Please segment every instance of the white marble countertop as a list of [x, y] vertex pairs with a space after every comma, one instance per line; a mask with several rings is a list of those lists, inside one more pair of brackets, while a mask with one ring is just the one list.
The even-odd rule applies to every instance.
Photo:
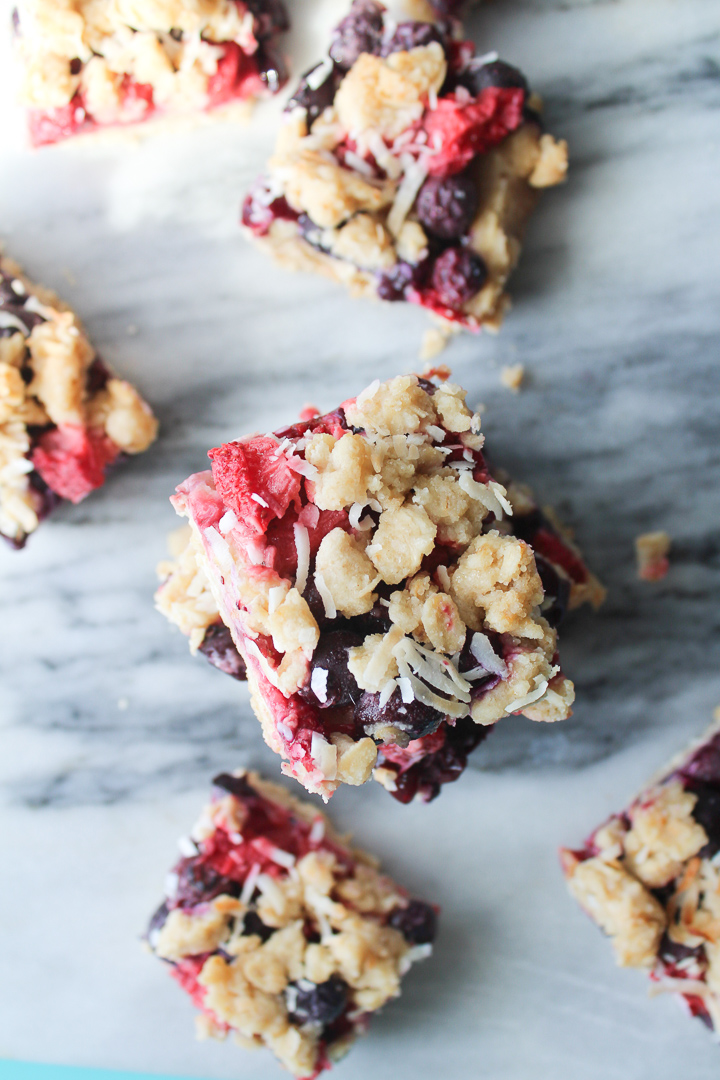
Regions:
[[[567, 187], [547, 194], [533, 222], [514, 287], [515, 305], [500, 336], [457, 339], [443, 356], [475, 401], [485, 402], [484, 425], [493, 457], [527, 480], [572, 523], [593, 567], [610, 589], [601, 614], [580, 613], [565, 626], [562, 659], [579, 692], [574, 718], [552, 728], [512, 718], [476, 753], [472, 769], [430, 806], [401, 807], [375, 785], [338, 793], [330, 810], [417, 892], [440, 901], [444, 914], [437, 949], [337, 1072], [344, 1080], [481, 1076], [490, 1080], [716, 1078], [720, 1053], [702, 1026], [685, 1018], [670, 998], [649, 1000], [643, 975], [614, 968], [609, 945], [567, 897], [554, 854], [559, 843], [577, 841], [707, 722], [720, 698], [718, 389], [720, 248], [720, 35], [716, 0], [497, 0], [472, 20], [476, 40], [522, 66], [547, 103], [548, 127], [571, 142], [571, 175]], [[241, 239], [236, 225], [240, 195], [271, 148], [278, 104], [260, 107], [247, 129], [218, 124], [131, 144], [108, 142], [29, 153], [18, 145], [18, 115], [4, 106], [0, 162], [0, 233], [31, 274], [59, 289], [83, 316], [102, 355], [141, 387], [163, 421], [160, 442], [81, 506], [61, 508], [20, 553], [0, 550], [0, 781], [2, 788], [0, 927], [0, 1056], [241, 1080], [282, 1075], [270, 1058], [193, 1040], [192, 1007], [137, 940], [215, 770], [249, 762], [275, 774], [278, 762], [263, 746], [243, 688], [187, 654], [186, 642], [152, 609], [153, 568], [176, 521], [166, 498], [219, 440], [288, 422], [307, 400], [327, 409], [375, 378], [413, 369], [426, 318], [420, 310], [352, 302], [328, 282], [279, 273]], [[671, 574], [656, 586], [635, 581], [633, 537], [648, 528], [667, 528], [674, 540]], [[297, 51], [311, 56], [339, 3], [295, 0]], [[499, 367], [520, 360], [528, 371], [527, 386], [516, 397], [500, 385]]]

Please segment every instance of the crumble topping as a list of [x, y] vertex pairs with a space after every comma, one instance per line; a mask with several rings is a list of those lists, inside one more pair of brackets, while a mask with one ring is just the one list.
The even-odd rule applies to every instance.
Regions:
[[[589, 575], [578, 553], [561, 539], [524, 490], [516, 489], [517, 521], [506, 488], [487, 472], [478, 415], [469, 412], [464, 389], [444, 380], [439, 384], [411, 375], [374, 383], [334, 413], [310, 418], [274, 434], [252, 436], [210, 451], [212, 471], [195, 474], [179, 487], [172, 504], [191, 522], [193, 554], [163, 573], [167, 578], [157, 602], [172, 620], [189, 628], [196, 646], [219, 615], [247, 671], [253, 704], [269, 746], [285, 759], [283, 770], [326, 799], [343, 783], [364, 783], [374, 767], [401, 775], [441, 750], [451, 726], [466, 718], [482, 728], [518, 711], [541, 723], [570, 716], [575, 689], [558, 667], [556, 628], [576, 583], [585, 588]], [[464, 757], [482, 737], [462, 728], [451, 734]], [[396, 749], [406, 755], [390, 761]]]
[[255, 16], [253, 5], [229, 0], [28, 0], [18, 2], [18, 32], [16, 44], [22, 71], [20, 101], [30, 109], [31, 137], [36, 144], [51, 142], [96, 125], [136, 123], [145, 119], [156, 109], [171, 111], [206, 108], [280, 86], [284, 78], [283, 66], [263, 56], [263, 45], [277, 33], [287, 28], [287, 19], [281, 5]]
[[[477, 58], [453, 18], [439, 20], [430, 7], [414, 13], [416, 21], [397, 24], [377, 0], [353, 0], [348, 16], [337, 26], [328, 56], [302, 78], [290, 102], [267, 171], [243, 202], [243, 226], [285, 267], [315, 271], [346, 285], [353, 294], [420, 304], [445, 328], [498, 329], [509, 303], [504, 284], [518, 259], [525, 224], [541, 189], [564, 182], [567, 170], [567, 144], [542, 131], [538, 118], [543, 104], [518, 70], [490, 56]], [[447, 342], [447, 332], [433, 338], [428, 356]]]
[[0, 372], [0, 533], [19, 547], [53, 506], [51, 494], [77, 502], [104, 482], [104, 469], [122, 452], [132, 454], [143, 452], [156, 438], [157, 422], [148, 406], [130, 384], [114, 377], [99, 360], [78, 317], [50, 291], [31, 282], [13, 261], [0, 255], [0, 335]]
[[401, 979], [415, 960], [430, 954], [436, 919], [434, 908], [414, 899], [379, 871], [376, 861], [341, 838], [322, 814], [251, 772], [217, 776], [216, 781], [227, 794], [216, 795], [183, 845], [185, 855], [169, 878], [166, 901], [151, 920], [147, 938], [153, 951], [172, 965], [172, 973], [202, 1011], [200, 1036], [222, 1038], [232, 1031], [243, 1045], [267, 1046], [295, 1076], [312, 1076], [343, 1052], [366, 1026], [368, 1015], [399, 995]]
[[618, 964], [652, 968], [653, 992], [671, 991], [682, 995], [691, 1012], [716, 1028], [720, 1020], [720, 883], [718, 799], [720, 788], [720, 738], [717, 721], [705, 736], [672, 762], [662, 778], [633, 801], [625, 813], [615, 816], [590, 837], [581, 851], [561, 850], [561, 860], [571, 891], [592, 918], [612, 937]]

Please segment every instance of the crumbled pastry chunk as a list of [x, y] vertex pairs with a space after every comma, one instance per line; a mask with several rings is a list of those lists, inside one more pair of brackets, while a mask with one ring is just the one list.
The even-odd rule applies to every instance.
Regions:
[[622, 966], [650, 967], [654, 964], [659, 943], [666, 926], [666, 916], [661, 905], [644, 886], [616, 861], [606, 861], [600, 858], [592, 858], [573, 865], [566, 863], [566, 872], [571, 893], [586, 911], [611, 938], [617, 962]]
[[473, 629], [480, 629], [483, 622], [496, 632], [512, 634], [517, 637], [542, 638], [543, 630], [537, 611], [544, 595], [541, 581], [536, 569], [532, 549], [522, 541], [493, 531], [474, 539], [460, 558], [451, 580], [451, 592], [466, 623]]
[[320, 573], [331, 595], [336, 609], [347, 618], [363, 614], [371, 610], [377, 598], [373, 590], [378, 583], [379, 578], [372, 563], [365, 553], [361, 542], [341, 529], [337, 527], [323, 538], [316, 556], [316, 572]]
[[720, 1018], [720, 871], [718, 860], [720, 769], [720, 734], [717, 720], [705, 735], [672, 761], [654, 784], [640, 794], [622, 814], [616, 815], [593, 833], [580, 851], [562, 850], [561, 859], [571, 892], [595, 921], [611, 936], [619, 964], [652, 968], [653, 988], [678, 993], [685, 999], [693, 1015], [700, 1016], [709, 1026], [717, 1028]]
[[35, 145], [53, 142], [100, 126], [138, 123], [159, 112], [178, 112], [204, 110], [279, 89], [285, 78], [284, 64], [275, 55], [274, 38], [287, 27], [287, 16], [281, 1], [262, 9], [233, 0], [95, 0], [19, 0], [16, 23], [16, 49], [21, 71], [21, 102], [29, 108], [30, 137]]
[[216, 776], [218, 791], [183, 846], [185, 853], [168, 880], [165, 900], [151, 920], [147, 937], [152, 951], [171, 965], [171, 973], [204, 1012], [199, 1036], [223, 1038], [230, 1032], [245, 1046], [266, 1046], [297, 1077], [309, 1077], [347, 1050], [356, 1036], [366, 1030], [368, 1015], [399, 995], [401, 980], [414, 961], [431, 952], [437, 917], [434, 907], [413, 898], [380, 871], [371, 856], [348, 845], [314, 806], [294, 800], [284, 790], [249, 772]]
[[[585, 583], [588, 575], [578, 551], [567, 546], [526, 493], [513, 496], [525, 515], [516, 535], [507, 490], [488, 473], [478, 419], [465, 404], [466, 391], [448, 381], [444, 368], [433, 381], [410, 374], [374, 384], [330, 414], [308, 411], [301, 423], [271, 434], [251, 436], [209, 451], [213, 470], [195, 474], [179, 487], [172, 504], [192, 525], [191, 550], [169, 569], [157, 603], [211, 659], [233, 675], [234, 651], [246, 668], [252, 702], [268, 745], [284, 758], [283, 771], [327, 800], [341, 783], [364, 783], [374, 769], [403, 800], [409, 785], [423, 797], [434, 797], [440, 785], [419, 776], [450, 753], [443, 741], [457, 745], [458, 775], [481, 737], [460, 721], [484, 729], [513, 712], [543, 723], [569, 717], [575, 689], [559, 668], [556, 627], [569, 601], [571, 575]], [[212, 621], [215, 610], [228, 634], [206, 648], [205, 635], [224, 633]], [[544, 545], [541, 581], [532, 544], [537, 534]]]
[[635, 540], [638, 574], [639, 578], [646, 581], [655, 581], [662, 580], [667, 574], [669, 567], [669, 555], [671, 544], [671, 537], [665, 531], [658, 531], [638, 535]]
[[676, 877], [687, 859], [696, 854], [707, 842], [707, 836], [702, 826], [695, 821], [692, 813], [698, 798], [685, 790], [679, 781], [674, 781], [646, 794], [630, 811], [631, 827], [624, 839], [625, 859], [628, 866], [639, 880], [653, 888], [663, 886]]
[[78, 317], [50, 291], [30, 281], [12, 260], [0, 255], [0, 322], [11, 334], [0, 338], [0, 535], [19, 548], [61, 497], [77, 503], [105, 480], [105, 470], [122, 452], [135, 454], [144, 451], [156, 437], [157, 423], [150, 409], [131, 385], [114, 377], [99, 360]]
[[500, 380], [505, 387], [517, 393], [522, 387], [525, 377], [525, 369], [523, 364], [519, 363], [518, 364], [502, 366], [500, 374]]
[[543, 106], [520, 72], [501, 61], [474, 56], [467, 42], [459, 49], [451, 20], [422, 15], [399, 24], [383, 4], [354, 0], [350, 13], [335, 30], [328, 56], [302, 78], [289, 103], [268, 168], [244, 200], [241, 222], [250, 235], [284, 267], [311, 270], [345, 285], [352, 294], [421, 305], [444, 328], [427, 341], [424, 355], [435, 355], [455, 329], [497, 330], [509, 305], [506, 282], [518, 259], [525, 225], [542, 189], [564, 181], [567, 170], [567, 143], [543, 132], [535, 116]]

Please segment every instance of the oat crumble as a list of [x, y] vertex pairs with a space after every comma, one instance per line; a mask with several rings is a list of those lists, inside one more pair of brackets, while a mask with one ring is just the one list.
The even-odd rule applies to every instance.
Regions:
[[77, 503], [105, 481], [105, 470], [123, 454], [142, 453], [156, 438], [157, 423], [150, 409], [132, 385], [116, 377], [97, 356], [78, 317], [55, 294], [29, 280], [14, 261], [0, 254], [0, 535], [16, 547], [22, 547], [28, 536], [63, 498]]
[[[211, 660], [218, 651], [227, 665], [232, 648], [247, 672], [253, 705], [268, 745], [284, 758], [283, 771], [326, 799], [343, 783], [363, 784], [376, 772], [386, 787], [390, 773], [396, 799], [432, 798], [464, 769], [468, 754], [496, 722], [515, 711], [545, 723], [569, 716], [575, 692], [557, 660], [557, 627], [565, 610], [590, 599], [600, 602], [602, 591], [577, 552], [520, 485], [499, 483], [487, 469], [478, 417], [467, 408], [464, 389], [448, 381], [445, 369], [433, 381], [413, 375], [375, 383], [335, 411], [266, 435], [250, 436], [211, 450], [212, 470], [192, 476], [178, 488], [172, 503], [192, 528], [174, 562], [161, 565], [157, 605]], [[228, 631], [221, 648], [205, 643], [206, 635], [222, 633]]]
[[464, 40], [458, 18], [441, 18], [428, 4], [409, 21], [397, 21], [377, 0], [356, 0], [335, 30], [327, 57], [303, 76], [289, 103], [273, 156], [243, 204], [242, 221], [246, 232], [282, 266], [316, 272], [344, 284], [354, 294], [423, 305], [445, 330], [425, 339], [423, 357], [433, 357], [443, 346], [451, 329], [497, 330], [510, 303], [505, 284], [519, 257], [524, 227], [541, 189], [563, 182], [567, 172], [567, 144], [542, 131], [539, 115], [542, 105], [518, 70], [492, 56], [477, 57], [472, 43]]
[[400, 994], [401, 980], [414, 962], [430, 954], [436, 930], [437, 908], [409, 897], [406, 891], [380, 872], [377, 861], [337, 834], [324, 814], [253, 773], [239, 772], [215, 777], [216, 793], [188, 838], [181, 840], [182, 857], [167, 880], [165, 899], [151, 920], [146, 938], [153, 953], [171, 965], [171, 973], [199, 1008], [198, 1037], [224, 1039], [231, 1033], [243, 1047], [266, 1046], [296, 1077], [313, 1078], [345, 1054], [358, 1034], [365, 1032], [370, 1015]]
[[710, 1028], [720, 1029], [720, 743], [720, 723], [717, 719], [705, 735], [666, 767], [659, 779], [641, 793], [622, 814], [615, 816], [591, 835], [581, 850], [561, 849], [561, 860], [571, 893], [595, 922], [610, 936], [618, 964], [649, 969], [655, 992], [668, 991], [678, 994], [690, 1014], [701, 1018]]

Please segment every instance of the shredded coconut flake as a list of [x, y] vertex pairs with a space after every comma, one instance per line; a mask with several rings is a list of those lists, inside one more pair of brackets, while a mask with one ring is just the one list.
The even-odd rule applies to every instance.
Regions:
[[402, 701], [406, 704], [410, 703], [416, 699], [409, 679], [401, 676], [397, 681], [400, 688]]
[[356, 405], [359, 407], [374, 396], [377, 392], [380, 386], [380, 379], [376, 379], [358, 395], [356, 399]]
[[193, 857], [198, 854], [198, 850], [197, 846], [191, 838], [183, 835], [177, 842], [180, 853], [185, 857]]
[[387, 226], [392, 235], [397, 237], [414, 203], [418, 193], [428, 174], [426, 163], [417, 161], [408, 155], [402, 155], [402, 161], [405, 168], [405, 173], [399, 186], [392, 206], [387, 219]]
[[261, 864], [255, 863], [252, 866], [243, 884], [241, 894], [239, 898], [241, 903], [246, 905], [250, 903], [257, 883], [261, 868]]
[[325, 822], [322, 817], [318, 816], [314, 820], [309, 833], [308, 839], [311, 844], [318, 844], [324, 839], [325, 833]]
[[396, 680], [391, 678], [385, 682], [380, 692], [380, 696], [378, 704], [379, 709], [384, 707], [390, 699], [395, 691], [397, 684]]
[[436, 442], [442, 442], [445, 437], [445, 431], [437, 425], [428, 425], [426, 430]]
[[296, 522], [293, 526], [297, 556], [297, 572], [295, 586], [300, 594], [304, 592], [307, 582], [310, 558], [310, 546], [308, 530], [305, 526]]
[[250, 497], [260, 505], [264, 508], [269, 508], [269, 504], [257, 493], [251, 493]]
[[312, 90], [317, 90], [324, 83], [328, 76], [332, 73], [334, 65], [332, 59], [326, 55], [318, 65], [305, 76], [305, 81], [308, 87]]
[[287, 869], [289, 869], [295, 865], [296, 859], [294, 855], [276, 846], [271, 846], [266, 849], [269, 858], [277, 864]]
[[271, 587], [268, 592], [268, 613], [273, 614], [278, 608], [282, 602], [287, 591], [281, 586], [277, 586], [275, 587]]
[[220, 532], [225, 535], [237, 527], [239, 523], [236, 516], [233, 511], [228, 510], [219, 521], [218, 526]]
[[310, 685], [312, 691], [321, 703], [324, 704], [327, 702], [327, 692], [328, 670], [319, 667], [315, 667], [312, 672]]
[[467, 471], [460, 471], [458, 479], [459, 486], [472, 498], [478, 501], [494, 514], [498, 521], [503, 520], [503, 506], [498, 497], [490, 485], [485, 485], [475, 481]]
[[334, 780], [337, 775], [337, 749], [325, 739], [323, 735], [318, 732], [312, 732], [310, 755], [316, 767], [326, 780]]
[[336, 616], [337, 612], [332, 595], [325, 581], [323, 576], [319, 571], [315, 571], [314, 576], [315, 585], [323, 603], [326, 617], [333, 620]]
[[443, 565], [439, 565], [436, 569], [437, 576], [444, 591], [449, 593], [451, 586], [450, 577], [447, 568]]
[[471, 639], [470, 648], [472, 654], [485, 671], [504, 677], [507, 675], [507, 665], [503, 659], [497, 655], [493, 649], [490, 641], [486, 635], [476, 631]]
[[[548, 681], [541, 677], [536, 676], [536, 689], [530, 693], [508, 704], [505, 708], [505, 712], [509, 714], [516, 712], [543, 697], [548, 687]], [[538, 685], [537, 678], [541, 678]]]

